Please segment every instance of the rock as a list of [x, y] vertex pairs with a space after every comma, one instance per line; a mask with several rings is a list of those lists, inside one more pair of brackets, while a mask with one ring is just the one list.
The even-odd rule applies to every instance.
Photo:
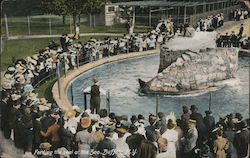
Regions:
[[182, 66], [184, 62], [185, 61], [181, 58], [178, 58], [176, 62], [174, 63], [178, 66]]
[[182, 58], [186, 61], [192, 60], [189, 58], [191, 57], [186, 54], [182, 54]]
[[[174, 93], [179, 94], [184, 93], [188, 93], [189, 91], [202, 90], [206, 89], [209, 87], [214, 86], [218, 82], [235, 76], [238, 66], [238, 53], [236, 49], [226, 48], [213, 48], [214, 43], [210, 43], [208, 46], [203, 42], [199, 45], [200, 40], [190, 42], [188, 39], [179, 39], [188, 42], [184, 43], [185, 47], [182, 47], [181, 43], [175, 43], [172, 39], [167, 47], [162, 45], [161, 50], [159, 72], [156, 77], [146, 83], [149, 87], [149, 91], [159, 92]], [[174, 45], [171, 45], [171, 41]]]

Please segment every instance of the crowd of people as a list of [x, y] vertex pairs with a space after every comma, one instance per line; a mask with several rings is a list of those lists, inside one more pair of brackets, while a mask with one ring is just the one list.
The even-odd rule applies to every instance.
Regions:
[[22, 59], [15, 60], [8, 68], [4, 75], [2, 85], [0, 115], [0, 123], [2, 132], [5, 138], [13, 140], [16, 147], [22, 149], [27, 157], [31, 157], [34, 155], [38, 157], [96, 157], [101, 158], [105, 157], [109, 158], [114, 157], [121, 158], [125, 157], [138, 158], [170, 158], [181, 157], [194, 158], [214, 157], [222, 158], [232, 156], [241, 158], [248, 156], [249, 138], [248, 124], [239, 113], [226, 116], [220, 116], [220, 120], [216, 124], [211, 111], [206, 111], [206, 116], [204, 117], [197, 112], [197, 107], [192, 105], [190, 109], [184, 105], [182, 117], [177, 119], [173, 114], [167, 115], [161, 112], [156, 115], [150, 114], [146, 120], [144, 116], [140, 115], [137, 116], [133, 115], [129, 120], [127, 115], [118, 116], [114, 113], [108, 114], [107, 110], [101, 108], [97, 114], [93, 114], [92, 110], [83, 111], [75, 105], [72, 110], [63, 111], [54, 103], [50, 103], [44, 98], [38, 98], [35, 87], [40, 80], [57, 70], [61, 75], [71, 69], [74, 69], [82, 63], [91, 62], [106, 57], [123, 53], [135, 52], [156, 49], [157, 43], [162, 44], [171, 37], [185, 34], [185, 26], [176, 27], [171, 20], [162, 21], [157, 25], [156, 29], [144, 34], [125, 35], [121, 38], [112, 39], [109, 37], [102, 41], [92, 38], [84, 44], [80, 42], [74, 44], [71, 39], [67, 34], [63, 34], [60, 40], [60, 45], [52, 41], [49, 46], [42, 50], [38, 54]]
[[216, 42], [217, 47], [238, 47], [244, 49], [248, 49], [246, 50], [250, 49], [250, 37], [248, 37], [245, 35], [243, 35], [244, 27], [242, 23], [240, 29], [238, 33], [235, 33], [233, 30], [232, 33], [230, 35], [227, 33], [224, 35], [218, 34]]
[[218, 28], [223, 26], [224, 22], [224, 17], [223, 13], [221, 13], [216, 15], [212, 16], [214, 15], [209, 16], [205, 19], [200, 19], [200, 20], [197, 25], [198, 25], [196, 30], [199, 31], [212, 31]]
[[229, 20], [232, 21], [239, 21], [245, 19], [247, 19], [249, 15], [249, 13], [247, 9], [241, 8], [240, 9], [232, 10], [230, 11], [229, 16]]
[[167, 114], [160, 112], [157, 115], [151, 114], [146, 118], [140, 114], [131, 116], [129, 120], [127, 115], [118, 116], [114, 113], [108, 114], [106, 109], [100, 109], [99, 114], [94, 114], [89, 110], [83, 111], [75, 105], [72, 110], [63, 111], [59, 108], [50, 104], [44, 99], [38, 99], [39, 105], [38, 109], [34, 108], [33, 100], [17, 96], [9, 98], [6, 93], [3, 93], [2, 108], [1, 130], [2, 130], [6, 139], [13, 139], [16, 147], [24, 150], [26, 156], [33, 154], [38, 157], [76, 157], [121, 158], [180, 158], [224, 158], [228, 157], [239, 158], [245, 158], [249, 156], [249, 119], [244, 120], [240, 113], [225, 115], [227, 116], [220, 116], [217, 123], [212, 115], [212, 111], [205, 111], [205, 116], [198, 112], [197, 106], [193, 105], [190, 108], [186, 106], [182, 107], [182, 114], [180, 118], [176, 118], [173, 113]]

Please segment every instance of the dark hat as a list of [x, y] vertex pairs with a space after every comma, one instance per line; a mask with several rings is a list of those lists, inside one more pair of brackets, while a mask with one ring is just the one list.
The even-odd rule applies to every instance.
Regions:
[[204, 114], [209, 114], [207, 115], [212, 114], [212, 111], [208, 110], [204, 112], [206, 113]]
[[122, 128], [118, 128], [117, 127], [116, 132], [122, 134], [124, 134], [128, 131], [126, 129], [121, 127]]
[[145, 119], [143, 115], [139, 114], [138, 116], [138, 120], [140, 120]]
[[176, 122], [171, 119], [169, 119], [167, 124], [167, 128], [170, 129], [174, 129], [176, 126], [177, 125]]
[[243, 128], [247, 128], [248, 126], [246, 121], [241, 121], [240, 124], [241, 130]]
[[156, 130], [157, 129], [160, 129], [162, 126], [162, 122], [161, 121], [157, 121], [155, 125]]
[[105, 134], [109, 134], [113, 133], [115, 128], [111, 127], [106, 127], [105, 129], [104, 127], [104, 132]]
[[133, 124], [129, 127], [129, 132], [132, 133], [133, 133], [137, 132], [138, 128], [138, 127]]
[[189, 110], [188, 106], [184, 106], [186, 105], [182, 106], [182, 108], [184, 112], [188, 112]]
[[162, 118], [166, 115], [162, 112], [158, 112], [158, 114], [157, 114], [159, 118]]
[[107, 117], [108, 113], [106, 109], [101, 109], [98, 114], [99, 114], [101, 118]]
[[157, 118], [154, 114], [150, 114], [149, 116], [149, 120], [157, 120]]
[[138, 120], [136, 116], [137, 115], [132, 115], [132, 117], [130, 119], [132, 123], [136, 122]]
[[240, 113], [236, 113], [235, 116], [238, 120], [241, 120], [243, 118], [241, 114]]
[[191, 105], [190, 109], [191, 111], [199, 109], [195, 106], [197, 105]]
[[196, 124], [196, 120], [190, 119], [189, 118], [189, 123]]
[[112, 119], [116, 119], [116, 117], [115, 112], [114, 114], [113, 112], [109, 114], [109, 118]]

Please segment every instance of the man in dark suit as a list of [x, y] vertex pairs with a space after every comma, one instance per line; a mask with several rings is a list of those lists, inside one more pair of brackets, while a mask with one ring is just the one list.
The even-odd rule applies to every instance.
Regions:
[[233, 47], [237, 47], [238, 43], [237, 45], [238, 42], [238, 39], [233, 30], [230, 38], [231, 43]]
[[205, 116], [203, 120], [206, 127], [209, 132], [210, 132], [214, 129], [215, 125], [215, 120], [213, 116], [212, 117], [212, 113], [209, 109], [208, 111], [205, 111], [206, 116]]
[[[130, 157], [133, 158], [137, 158], [138, 154], [139, 154], [138, 152], [140, 149], [141, 144], [142, 140], [144, 140], [145, 139], [143, 135], [137, 133], [138, 128], [134, 125], [132, 124], [129, 129], [129, 132], [133, 135], [128, 136], [126, 140], [126, 142], [129, 146], [129, 148], [131, 152]], [[131, 153], [135, 152], [135, 155], [134, 155]]]
[[199, 112], [198, 114], [198, 109], [195, 105], [191, 105], [191, 108], [190, 109], [192, 113], [190, 116], [190, 119], [195, 120], [197, 123], [197, 128], [199, 136], [199, 138], [198, 139], [202, 137], [202, 136], [206, 136], [207, 132], [207, 131], [206, 127], [203, 121], [203, 117]]
[[93, 114], [94, 112], [99, 113], [100, 109], [100, 100], [101, 102], [100, 95], [100, 88], [99, 83], [97, 79], [93, 79], [94, 83], [95, 84], [91, 86], [91, 93], [90, 91], [91, 96], [90, 101], [90, 105], [91, 113]]
[[240, 126], [242, 127], [240, 127], [241, 129], [236, 132], [233, 143], [237, 151], [237, 154], [239, 158], [242, 158], [249, 157], [249, 151], [250, 147], [249, 142], [249, 133], [248, 126], [246, 122], [247, 121], [241, 121]]
[[241, 24], [241, 25], [238, 36], [241, 37], [242, 37], [242, 36], [244, 29], [243, 24]]
[[1, 130], [2, 130], [4, 135], [6, 139], [9, 139], [11, 134], [11, 128], [9, 122], [10, 112], [11, 107], [8, 101], [8, 97], [6, 93], [7, 92], [2, 92], [2, 98], [0, 103], [1, 113], [0, 112], [1, 118]]

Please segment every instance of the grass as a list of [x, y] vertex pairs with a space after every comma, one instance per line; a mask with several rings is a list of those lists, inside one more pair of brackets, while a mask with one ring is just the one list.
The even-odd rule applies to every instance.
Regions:
[[[53, 40], [58, 43], [60, 43], [59, 40], [59, 38], [42, 38], [40, 39], [30, 39], [14, 40], [10, 40], [6, 41], [5, 46], [3, 52], [1, 56], [1, 71], [2, 71], [6, 70], [9, 65], [11, 65], [12, 59], [12, 57], [15, 57], [15, 59], [20, 59], [25, 58], [32, 55], [36, 53], [38, 53], [39, 50], [44, 48], [47, 47], [50, 41]], [[88, 41], [90, 37], [86, 36], [82, 37], [77, 41], [81, 41], [84, 42]], [[104, 36], [95, 36], [95, 38], [99, 39], [103, 39], [106, 37]]]
[[40, 86], [38, 86], [38, 88], [36, 90], [38, 94], [39, 99], [40, 98], [44, 98], [48, 100], [48, 101], [52, 103], [55, 102], [53, 98], [52, 91], [52, 90], [54, 83], [58, 80], [54, 79], [49, 81], [48, 81]]
[[48, 45], [51, 40], [59, 41], [59, 39], [50, 38], [46, 38], [44, 39], [34, 39], [16, 40], [12, 40], [6, 41], [4, 50], [3, 51], [1, 57], [1, 71], [5, 70], [11, 63], [12, 61], [12, 57], [15, 57], [16, 59], [27, 58], [25, 57], [30, 56], [33, 54], [38, 53], [39, 50], [44, 48]]
[[[83, 33], [89, 33], [93, 32], [98, 33], [125, 33], [126, 31], [125, 25], [103, 26], [90, 27], [88, 23], [86, 21], [86, 17], [83, 17], [81, 22], [80, 25], [80, 32]], [[27, 35], [29, 34], [28, 27], [28, 21], [27, 17], [8, 17], [7, 24], [8, 24], [9, 36], [22, 35]], [[50, 34], [49, 27], [49, 21], [48, 17], [41, 16], [39, 17], [30, 17], [30, 35], [33, 35]], [[62, 17], [58, 16], [52, 16], [51, 19], [51, 33], [54, 34], [70, 33], [70, 21], [69, 17], [66, 17], [65, 22], [65, 24], [62, 24]], [[150, 30], [147, 28], [138, 28], [136, 26], [134, 32], [145, 32]], [[3, 20], [2, 27], [2, 35], [6, 37], [5, 20]], [[71, 22], [72, 24], [72, 19]]]

